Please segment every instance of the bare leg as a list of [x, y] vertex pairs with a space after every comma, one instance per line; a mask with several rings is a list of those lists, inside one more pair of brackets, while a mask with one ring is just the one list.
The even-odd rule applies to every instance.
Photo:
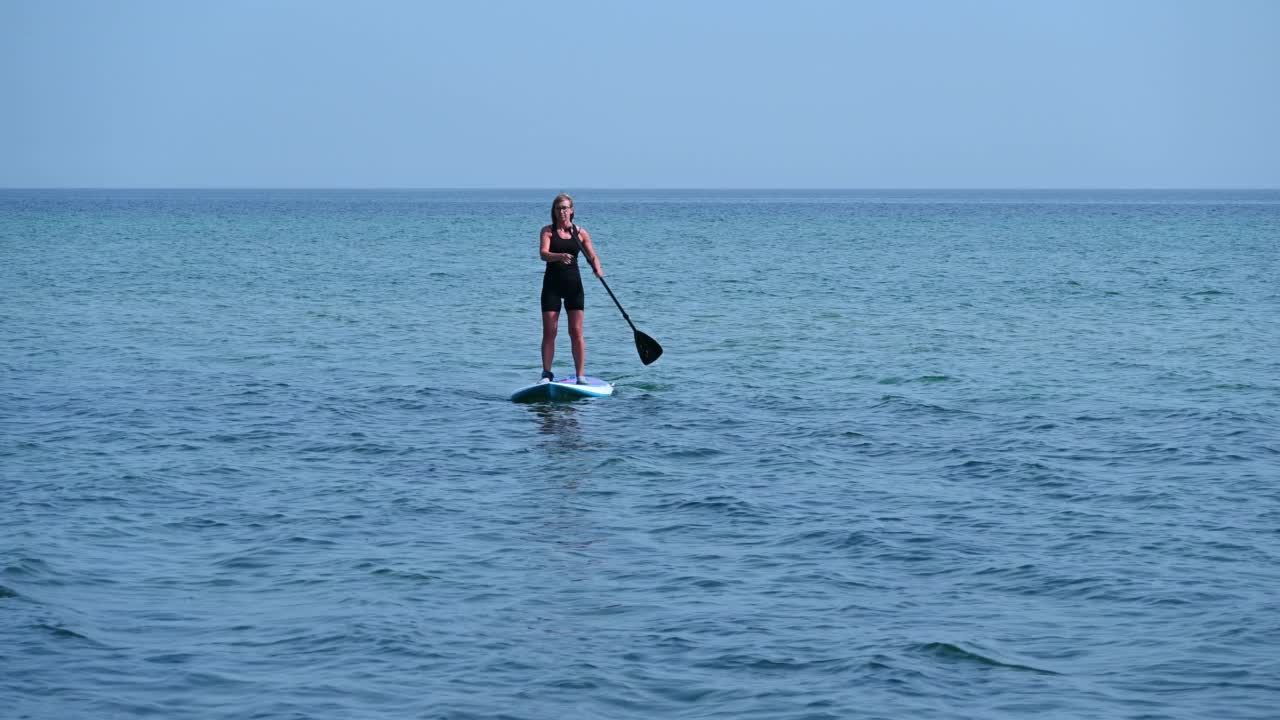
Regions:
[[580, 378], [584, 376], [585, 346], [583, 334], [584, 316], [585, 310], [568, 310], [568, 323], [572, 352], [577, 376]]
[[551, 371], [555, 352], [555, 343], [557, 334], [559, 311], [542, 312], [542, 340], [541, 349], [543, 371]]

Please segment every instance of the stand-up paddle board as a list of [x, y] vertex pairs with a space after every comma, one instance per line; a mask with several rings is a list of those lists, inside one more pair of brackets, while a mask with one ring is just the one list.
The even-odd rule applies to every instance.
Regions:
[[544, 381], [518, 389], [510, 396], [513, 402], [533, 402], [571, 400], [595, 397], [607, 397], [613, 393], [614, 387], [609, 383], [597, 378], [588, 377], [582, 378], [587, 382], [579, 384], [577, 376], [569, 376], [548, 381]]

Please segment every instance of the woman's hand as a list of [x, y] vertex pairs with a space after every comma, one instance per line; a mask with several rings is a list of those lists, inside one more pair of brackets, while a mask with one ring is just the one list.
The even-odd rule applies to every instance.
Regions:
[[573, 260], [573, 255], [570, 253], [562, 253], [562, 262], [567, 265], [572, 264]]

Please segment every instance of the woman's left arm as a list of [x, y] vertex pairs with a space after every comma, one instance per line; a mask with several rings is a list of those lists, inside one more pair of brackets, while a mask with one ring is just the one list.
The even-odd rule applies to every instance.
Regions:
[[588, 232], [584, 229], [579, 227], [579, 237], [588, 259], [592, 266], [594, 274], [598, 277], [603, 277], [604, 275], [598, 256], [592, 244], [591, 238]]

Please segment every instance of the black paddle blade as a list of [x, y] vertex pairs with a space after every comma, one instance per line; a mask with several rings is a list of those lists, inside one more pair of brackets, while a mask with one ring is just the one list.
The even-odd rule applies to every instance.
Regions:
[[636, 330], [634, 334], [636, 346], [643, 365], [649, 365], [658, 359], [663, 354], [663, 349], [658, 342], [640, 331]]

